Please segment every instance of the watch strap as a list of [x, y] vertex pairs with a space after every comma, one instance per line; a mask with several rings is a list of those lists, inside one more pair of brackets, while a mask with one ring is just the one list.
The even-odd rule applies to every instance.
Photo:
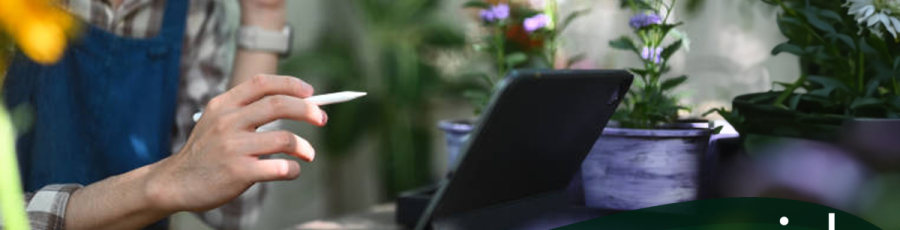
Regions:
[[270, 52], [276, 53], [282, 55], [289, 53], [291, 46], [291, 31], [290, 27], [286, 25], [282, 31], [273, 31], [254, 26], [246, 26], [239, 28], [237, 42], [239, 47], [245, 49]]

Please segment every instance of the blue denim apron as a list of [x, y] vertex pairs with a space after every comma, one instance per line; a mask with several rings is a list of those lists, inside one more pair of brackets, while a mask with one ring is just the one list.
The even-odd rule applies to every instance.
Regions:
[[167, 0], [162, 28], [157, 36], [149, 39], [124, 38], [90, 25], [78, 40], [73, 41], [58, 63], [48, 66], [36, 64], [20, 54], [15, 57], [9, 69], [4, 92], [7, 106], [13, 107], [27, 102], [34, 108], [34, 121], [32, 129], [19, 138], [16, 146], [25, 189], [31, 192], [49, 184], [64, 183], [77, 183], [86, 185], [157, 161], [171, 154], [170, 136], [174, 126], [174, 113], [180, 75], [180, 60], [186, 20], [187, 0]]

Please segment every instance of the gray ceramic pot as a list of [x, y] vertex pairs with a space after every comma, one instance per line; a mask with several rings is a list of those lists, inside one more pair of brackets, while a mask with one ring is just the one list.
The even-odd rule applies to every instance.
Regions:
[[711, 134], [711, 129], [665, 129], [649, 130], [606, 127], [582, 165], [582, 179], [585, 203], [588, 207], [617, 210], [631, 210], [698, 199], [701, 191], [701, 174]]
[[474, 119], [459, 119], [455, 120], [441, 120], [438, 125], [445, 133], [447, 160], [448, 166], [453, 164], [457, 158], [458, 155], [474, 128]]

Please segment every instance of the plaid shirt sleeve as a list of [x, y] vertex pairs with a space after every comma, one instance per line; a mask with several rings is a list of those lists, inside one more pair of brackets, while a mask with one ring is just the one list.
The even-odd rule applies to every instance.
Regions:
[[[48, 230], [65, 229], [65, 212], [69, 198], [74, 191], [82, 187], [81, 185], [73, 184], [55, 184], [46, 186], [34, 193], [28, 193], [25, 195], [26, 205], [26, 210], [30, 224], [32, 229], [37, 230]], [[3, 229], [2, 222], [0, 220], [0, 229]]]
[[[46, 186], [35, 192], [25, 194], [26, 210], [31, 228], [35, 230], [60, 230], [65, 229], [65, 213], [69, 199], [74, 192], [83, 186], [76, 184], [54, 184]], [[205, 212], [194, 213], [207, 224], [216, 229], [227, 230], [246, 229], [251, 227], [258, 219], [260, 208], [266, 187], [262, 183], [257, 183], [231, 202], [218, 208]], [[0, 219], [0, 230], [4, 230], [2, 219]]]

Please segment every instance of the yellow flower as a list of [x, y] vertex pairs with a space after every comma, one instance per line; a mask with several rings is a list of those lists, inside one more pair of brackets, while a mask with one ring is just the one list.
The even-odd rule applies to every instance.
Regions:
[[0, 0], [0, 30], [10, 35], [19, 49], [35, 62], [49, 64], [56, 62], [61, 56], [66, 46], [67, 39], [76, 29], [74, 18], [64, 10], [60, 8], [51, 0]]

